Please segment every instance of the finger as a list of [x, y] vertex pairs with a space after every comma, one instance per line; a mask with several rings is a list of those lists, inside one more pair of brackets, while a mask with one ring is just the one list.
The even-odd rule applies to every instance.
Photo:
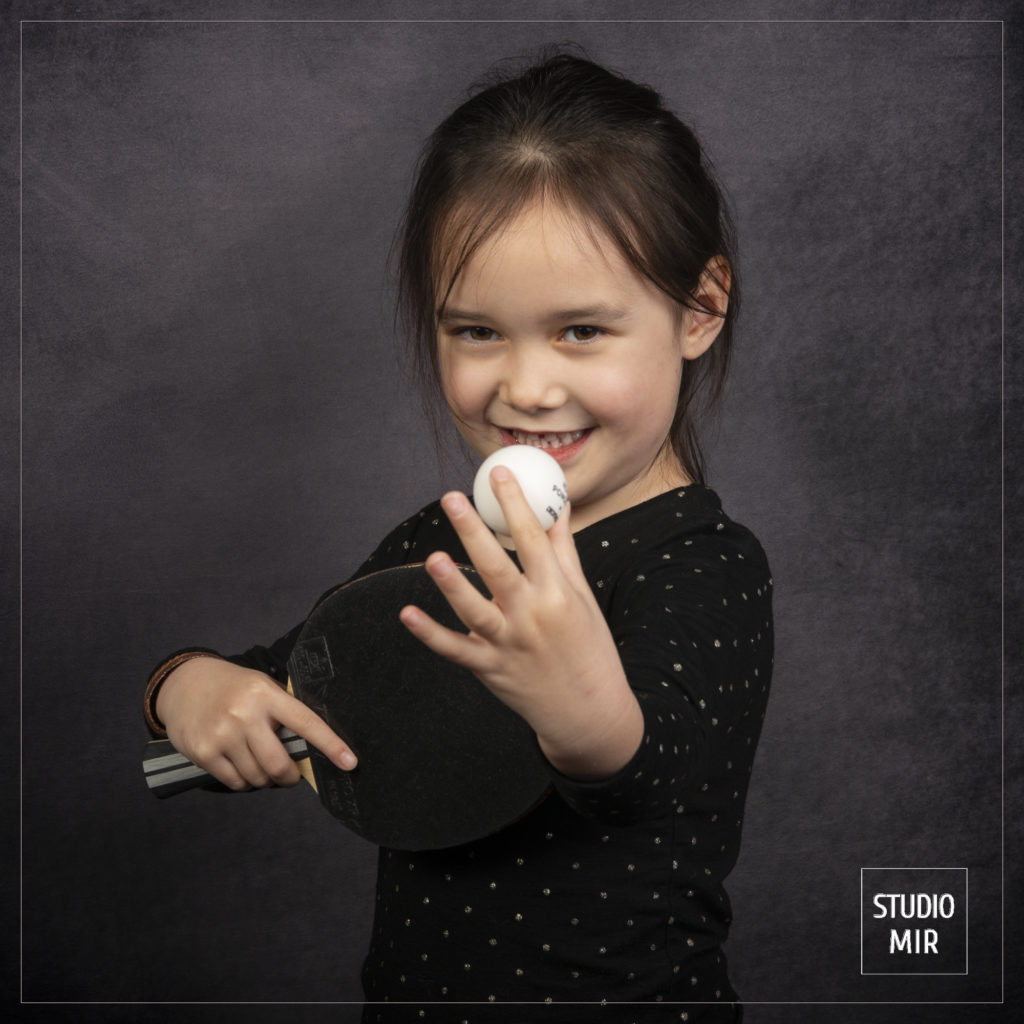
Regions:
[[281, 741], [276, 732], [264, 731], [250, 738], [249, 745], [253, 757], [267, 778], [267, 782], [279, 786], [295, 786], [301, 779], [301, 773]]
[[547, 533], [528, 503], [517, 479], [506, 466], [495, 466], [490, 475], [491, 486], [508, 523], [520, 562], [527, 577], [541, 583], [551, 572], [555, 565]]
[[232, 790], [241, 791], [256, 788], [263, 788], [270, 784], [270, 777], [259, 765], [247, 743], [243, 741], [212, 760], [209, 764], [205, 764], [197, 758], [195, 762]]
[[244, 791], [253, 788], [249, 782], [239, 773], [231, 760], [222, 755], [211, 762], [205, 762], [195, 757], [191, 760], [219, 782], [234, 791]]
[[504, 618], [498, 606], [478, 590], [445, 552], [435, 552], [425, 561], [425, 568], [442, 594], [466, 629], [484, 636], [492, 636], [499, 632], [504, 622]]
[[491, 593], [499, 601], [521, 582], [521, 572], [463, 494], [459, 492], [450, 492], [441, 499], [442, 506], [449, 520], [456, 531], [471, 561]]
[[282, 690], [280, 694], [280, 700], [273, 710], [277, 723], [285, 726], [303, 738], [337, 766], [343, 770], [348, 771], [356, 767], [357, 759], [353, 751], [330, 727], [325, 721], [310, 708], [299, 700]]
[[439, 655], [456, 664], [475, 672], [483, 670], [485, 661], [482, 643], [478, 638], [455, 631], [443, 626], [416, 606], [410, 605], [402, 609], [399, 616], [402, 623], [414, 636]]
[[175, 745], [198, 766], [230, 789], [238, 791], [245, 790], [261, 783], [261, 775], [254, 762], [243, 734], [218, 734], [215, 730], [191, 742], [185, 737], [175, 741]]

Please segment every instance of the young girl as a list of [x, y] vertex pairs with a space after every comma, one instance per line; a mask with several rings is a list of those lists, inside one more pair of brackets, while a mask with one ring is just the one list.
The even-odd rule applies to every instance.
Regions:
[[[546, 534], [529, 510], [514, 478], [499, 467], [490, 479], [510, 525], [510, 537], [495, 537], [462, 494], [450, 493], [394, 529], [354, 575], [421, 560], [470, 633], [452, 633], [412, 606], [400, 620], [424, 645], [470, 670], [533, 727], [555, 792], [528, 815], [489, 839], [438, 852], [380, 851], [375, 923], [364, 971], [367, 1020], [501, 1020], [730, 1021], [741, 1019], [721, 948], [732, 916], [722, 882], [737, 858], [746, 790], [765, 708], [772, 665], [771, 578], [757, 539], [723, 514], [718, 497], [706, 488], [694, 421], [697, 409], [718, 397], [727, 366], [739, 290], [726, 217], [697, 140], [652, 91], [576, 57], [562, 55], [484, 89], [453, 113], [430, 138], [409, 204], [402, 237], [401, 293], [421, 367], [467, 443], [482, 457], [508, 444], [545, 448], [565, 470], [572, 505]], [[155, 670], [146, 693], [149, 725], [232, 789], [294, 784], [300, 776], [274, 733], [281, 724], [298, 732], [346, 771], [356, 757], [322, 720], [280, 688], [298, 627], [275, 643], [226, 660], [209, 651], [180, 651]], [[472, 562], [494, 599], [479, 594], [453, 565]]]

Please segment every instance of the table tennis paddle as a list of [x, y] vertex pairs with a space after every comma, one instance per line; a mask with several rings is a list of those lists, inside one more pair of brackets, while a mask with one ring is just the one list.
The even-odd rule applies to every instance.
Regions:
[[[421, 563], [383, 570], [338, 587], [316, 606], [300, 633], [288, 663], [290, 689], [350, 745], [360, 762], [352, 772], [344, 772], [293, 732], [283, 729], [278, 734], [327, 809], [354, 832], [380, 845], [403, 849], [435, 849], [462, 844], [491, 834], [525, 814], [546, 795], [551, 780], [529, 725], [488, 690], [473, 674], [432, 652], [406, 630], [397, 617], [401, 608], [413, 603], [447, 627], [466, 632]], [[148, 786], [159, 797], [212, 782], [211, 777], [175, 750], [167, 739], [148, 743], [143, 765]], [[459, 567], [483, 594], [487, 591], [475, 570]]]

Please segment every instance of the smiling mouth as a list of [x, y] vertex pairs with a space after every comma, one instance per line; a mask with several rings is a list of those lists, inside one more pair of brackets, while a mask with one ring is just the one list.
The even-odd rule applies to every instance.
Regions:
[[547, 450], [566, 448], [577, 442], [586, 434], [588, 430], [579, 430], [568, 432], [556, 432], [537, 433], [518, 430], [510, 430], [506, 432], [511, 435], [515, 443], [527, 445]]
[[592, 427], [573, 431], [561, 432], [533, 432], [514, 429], [500, 428], [503, 446], [519, 444], [539, 448], [560, 462], [568, 461], [581, 449], [595, 428]]

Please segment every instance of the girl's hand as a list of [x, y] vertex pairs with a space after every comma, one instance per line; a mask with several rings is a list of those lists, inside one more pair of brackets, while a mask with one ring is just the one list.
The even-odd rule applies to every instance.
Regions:
[[570, 529], [568, 507], [547, 534], [530, 510], [515, 478], [501, 465], [491, 473], [491, 485], [506, 517], [523, 568], [521, 572], [463, 495], [453, 491], [442, 498], [442, 506], [494, 600], [488, 600], [461, 575], [448, 555], [437, 551], [427, 559], [426, 568], [470, 634], [466, 635], [445, 628], [414, 606], [404, 608], [400, 617], [409, 630], [435, 652], [471, 670], [492, 692], [526, 719], [535, 731], [542, 751], [555, 768], [576, 779], [597, 779], [613, 775], [631, 759], [643, 737], [642, 711], [628, 684], [613, 638], [582, 571]]
[[296, 732], [343, 769], [352, 769], [357, 761], [348, 747], [317, 714], [264, 674], [214, 657], [195, 657], [175, 668], [163, 683], [157, 697], [156, 711], [174, 747], [233, 791], [270, 785], [289, 786], [297, 784], [301, 774], [275, 732], [282, 724]]

